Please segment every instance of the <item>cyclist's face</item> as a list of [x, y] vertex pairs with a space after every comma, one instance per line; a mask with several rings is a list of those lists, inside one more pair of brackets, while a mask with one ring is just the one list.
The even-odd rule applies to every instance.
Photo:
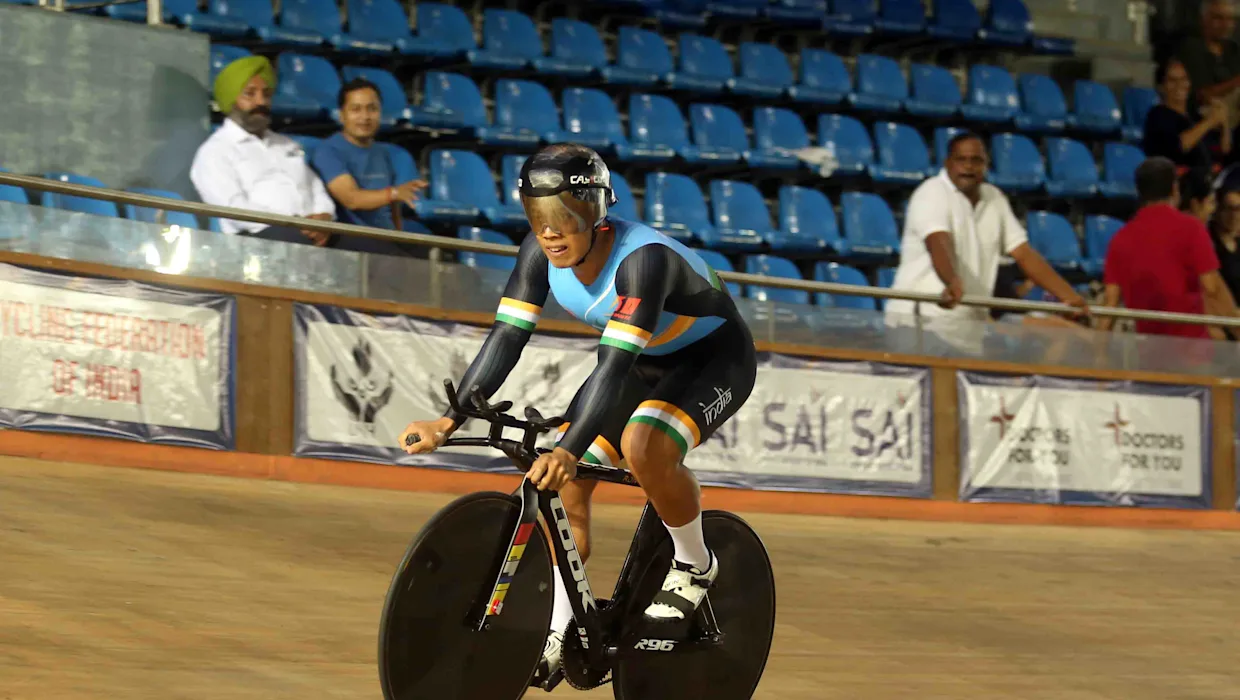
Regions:
[[527, 217], [540, 245], [551, 264], [558, 268], [572, 267], [589, 251], [592, 222], [587, 220], [590, 207], [585, 203], [578, 202], [566, 196], [552, 196], [537, 198], [525, 198], [523, 204]]

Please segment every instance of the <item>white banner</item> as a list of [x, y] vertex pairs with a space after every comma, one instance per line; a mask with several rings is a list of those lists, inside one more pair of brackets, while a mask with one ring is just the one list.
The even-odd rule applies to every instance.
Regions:
[[72, 278], [3, 266], [0, 270], [0, 404], [1, 423], [16, 427], [79, 429], [140, 439], [159, 438], [176, 442], [177, 430], [201, 433], [178, 441], [225, 447], [231, 444], [231, 324], [233, 301], [227, 297], [162, 290], [134, 283]]
[[1200, 387], [1108, 388], [1104, 383], [1038, 378], [999, 379], [959, 372], [960, 407], [965, 430], [963, 455], [962, 496], [975, 500], [1138, 502], [1142, 496], [1202, 499], [1206, 493], [1208, 466], [1206, 391]]
[[[828, 363], [773, 356], [761, 359], [756, 388], [744, 406], [711, 439], [690, 453], [686, 461], [705, 483], [750, 487], [930, 496], [930, 475], [928, 371], [857, 363]], [[298, 305], [298, 455], [465, 468], [501, 468], [508, 460], [488, 448], [450, 448], [429, 458], [408, 456], [397, 449], [397, 438], [409, 421], [440, 416], [447, 408], [442, 380], [458, 382], [483, 343], [488, 329], [455, 324], [424, 322], [402, 317], [380, 317], [342, 309]], [[512, 400], [517, 418], [529, 404], [547, 415], [564, 414], [575, 394], [595, 367], [597, 339], [533, 336], [512, 374], [491, 400]], [[485, 436], [487, 425], [472, 420], [458, 435]], [[554, 436], [545, 434], [539, 444], [550, 448]], [[473, 460], [459, 461], [458, 455], [470, 455]]]

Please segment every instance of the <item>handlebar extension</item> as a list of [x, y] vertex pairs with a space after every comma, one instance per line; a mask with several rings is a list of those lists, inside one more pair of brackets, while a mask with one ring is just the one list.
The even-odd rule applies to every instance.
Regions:
[[[467, 394], [467, 402], [473, 405], [469, 410], [461, 406], [458, 400], [456, 390], [451, 380], [445, 379], [444, 384], [449, 404], [455, 412], [468, 418], [477, 418], [491, 423], [521, 429], [528, 433], [545, 433], [565, 423], [565, 418], [557, 416], [544, 419], [539, 411], [532, 406], [527, 406], [524, 412], [527, 420], [522, 421], [505, 413], [514, 406], [512, 401], [504, 401], [491, 405], [482, 394], [479, 385], [474, 385]], [[406, 439], [406, 445], [412, 445], [420, 441], [419, 436], [410, 434]]]

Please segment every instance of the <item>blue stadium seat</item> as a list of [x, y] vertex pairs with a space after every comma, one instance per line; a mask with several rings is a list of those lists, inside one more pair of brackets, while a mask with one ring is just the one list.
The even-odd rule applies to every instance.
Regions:
[[[416, 25], [419, 36], [432, 39], [438, 44], [446, 48], [452, 56], [466, 56], [477, 47], [471, 20], [462, 9], [448, 4], [418, 0], [416, 8]], [[514, 67], [508, 64], [503, 64], [501, 58], [501, 64], [497, 66], [486, 64], [476, 64], [484, 67]], [[484, 60], [490, 55], [482, 55], [478, 57]]]
[[874, 150], [872, 140], [861, 122], [852, 117], [834, 114], [820, 114], [818, 125], [818, 139], [821, 146], [833, 149], [838, 165], [836, 172], [843, 175], [859, 175], [865, 173], [874, 163]]
[[888, 266], [884, 266], [877, 269], [877, 286], [885, 288], [891, 288], [894, 282], [896, 272], [896, 268]]
[[709, 104], [693, 103], [689, 107], [691, 129], [694, 143], [703, 159], [713, 162], [737, 163], [749, 157], [749, 143], [744, 124], [738, 114], [730, 108]]
[[726, 48], [715, 39], [691, 33], [685, 33], [680, 36], [678, 44], [678, 71], [668, 76], [667, 82], [672, 88], [712, 93], [722, 92], [728, 80], [734, 77], [733, 61]]
[[1047, 177], [1043, 158], [1037, 147], [1028, 137], [1018, 134], [1002, 133], [993, 135], [991, 139], [991, 153], [994, 171], [987, 176], [991, 183], [1003, 190], [1014, 192], [1031, 192], [1041, 190]]
[[871, 176], [877, 183], [919, 184], [932, 172], [928, 150], [924, 140], [918, 131], [909, 125], [882, 121], [874, 124], [874, 141], [877, 152], [877, 162], [868, 168]]
[[1137, 195], [1135, 183], [1135, 170], [1145, 159], [1145, 153], [1139, 148], [1130, 144], [1119, 142], [1109, 142], [1104, 145], [1103, 160], [1103, 169], [1104, 177], [1098, 188], [1099, 192], [1107, 198], [1135, 198]]
[[609, 209], [609, 213], [626, 220], [638, 222], [642, 220], [638, 210], [636, 198], [627, 180], [621, 174], [611, 171], [610, 175], [612, 188], [617, 199], [616, 204]]
[[[29, 200], [27, 194], [22, 188], [10, 185], [0, 185], [0, 202], [5, 202], [24, 205], [29, 205]], [[10, 172], [7, 168], [0, 167], [0, 172]]]
[[1083, 258], [1076, 233], [1067, 219], [1056, 213], [1045, 211], [1031, 211], [1027, 216], [1026, 225], [1031, 246], [1056, 268], [1063, 270], [1077, 270], [1082, 269]]
[[682, 29], [695, 30], [705, 28], [707, 24], [707, 0], [620, 0], [630, 2], [637, 2], [643, 5], [647, 12], [651, 12], [661, 28], [668, 29]]
[[827, 13], [828, 7], [826, 0], [771, 0], [765, 11], [767, 17], [774, 22], [797, 25], [820, 26]]
[[[750, 255], [745, 258], [745, 272], [748, 274], [796, 279], [804, 279], [795, 264], [786, 258], [770, 255]], [[746, 285], [746, 296], [757, 301], [767, 301], [776, 303], [809, 305], [811, 296], [808, 291], [756, 285]]]
[[1063, 131], [1068, 122], [1068, 112], [1065, 98], [1058, 84], [1049, 75], [1039, 74], [1021, 74], [1018, 80], [1023, 110], [1014, 117], [1015, 126], [1021, 131], [1039, 133], [1051, 133]]
[[750, 42], [743, 42], [739, 48], [740, 71], [738, 76], [727, 81], [728, 90], [736, 94], [757, 97], [771, 98], [779, 96], [794, 83], [793, 72], [783, 51], [774, 45]]
[[[199, 229], [200, 225], [196, 215], [186, 212], [159, 209], [126, 204], [124, 210], [126, 219], [148, 223], [161, 223], [169, 226], [173, 225], [193, 229]], [[128, 192], [184, 201], [184, 197], [177, 193], [165, 190], [146, 188], [127, 188]], [[162, 222], [159, 220], [162, 213]]]
[[[119, 212], [115, 203], [109, 201], [72, 195], [66, 195], [44, 191], [41, 196], [40, 206], [99, 216], [119, 218]], [[43, 175], [45, 178], [83, 186], [106, 188], [105, 184], [96, 178], [63, 172], [50, 172]]]
[[472, 151], [442, 149], [431, 152], [429, 158], [429, 186], [426, 198], [416, 201], [414, 207], [419, 219], [433, 223], [473, 223], [482, 216], [484, 209], [498, 210], [501, 205], [496, 192], [495, 182], [488, 166], [481, 156]]
[[520, 172], [527, 158], [526, 154], [511, 154], [503, 157], [501, 161], [501, 176], [500, 187], [502, 194], [502, 201], [499, 207], [484, 211], [488, 219], [504, 228], [528, 228], [528, 222], [525, 217], [523, 208], [521, 204], [518, 183]]
[[978, 33], [978, 38], [985, 42], [998, 45], [1018, 47], [1028, 44], [1032, 37], [1032, 21], [1028, 9], [1021, 0], [990, 0], [986, 14], [984, 25]]
[[[695, 249], [694, 252], [699, 255], [704, 262], [717, 272], [734, 272], [735, 270], [728, 258], [721, 253], [712, 250], [704, 249]], [[733, 282], [724, 282], [730, 295], [738, 298], [741, 294], [741, 286]]]
[[391, 46], [394, 50], [406, 55], [433, 57], [449, 56], [454, 53], [452, 49], [424, 35], [416, 37], [410, 29], [409, 18], [398, 0], [345, 0], [350, 33], [355, 37], [369, 44]]
[[[864, 273], [853, 267], [832, 262], [817, 262], [814, 267], [814, 280], [824, 282], [849, 285], [871, 286]], [[878, 307], [876, 299], [872, 297], [819, 292], [815, 294], [815, 303], [821, 306], [831, 306], [837, 308], [841, 308], [876, 311]]]
[[600, 90], [583, 88], [568, 88], [562, 93], [563, 121], [566, 138], [603, 152], [613, 152], [617, 146], [628, 144], [619, 113], [610, 96]]
[[849, 243], [851, 256], [877, 256], [886, 257], [898, 253], [900, 244], [899, 236], [894, 216], [888, 204], [874, 193], [850, 191], [844, 193], [841, 198], [844, 237]]
[[617, 58], [614, 65], [604, 66], [601, 71], [603, 79], [608, 83], [637, 86], [654, 86], [674, 72], [674, 63], [670, 52], [663, 38], [654, 32], [631, 26], [621, 26], [617, 34]]
[[714, 232], [706, 202], [702, 192], [696, 182], [686, 175], [661, 172], [649, 172], [646, 177], [645, 205], [646, 221], [649, 225], [682, 242], [711, 237]]
[[690, 162], [697, 163], [703, 160], [699, 149], [691, 144], [688, 137], [688, 127], [676, 103], [666, 96], [638, 93], [633, 93], [629, 101], [629, 143], [616, 145], [617, 156], [623, 161], [653, 162], [670, 160], [678, 155]]
[[911, 97], [905, 100], [904, 105], [909, 113], [917, 116], [937, 118], [954, 116], [959, 111], [962, 101], [960, 88], [952, 74], [940, 66], [927, 64], [913, 64], [910, 68]]
[[1074, 100], [1073, 119], [1075, 127], [1102, 134], [1112, 134], [1120, 128], [1121, 118], [1119, 106], [1111, 89], [1105, 85], [1090, 80], [1078, 80], [1074, 85]]
[[975, 40], [982, 25], [981, 15], [972, 0], [931, 0], [932, 14], [927, 27], [927, 32], [932, 38], [963, 43], [968, 43]]
[[1095, 215], [1085, 217], [1084, 228], [1086, 252], [1085, 267], [1087, 272], [1093, 276], [1102, 273], [1108, 248], [1111, 240], [1124, 223], [1120, 220], [1106, 215]]
[[[208, 85], [213, 87], [215, 79], [223, 68], [233, 61], [252, 55], [247, 49], [230, 45], [210, 44], [210, 67], [208, 81]], [[124, 7], [122, 6], [114, 5], [108, 7]]]
[[892, 59], [871, 54], [862, 54], [857, 57], [857, 90], [849, 95], [849, 102], [859, 109], [890, 113], [899, 112], [908, 96], [908, 84], [898, 64]]
[[747, 182], [724, 180], [712, 180], [709, 185], [714, 228], [713, 232], [700, 236], [703, 243], [713, 249], [724, 251], [747, 251], [760, 249], [763, 243], [776, 235], [769, 210], [761, 194], [755, 186]]
[[968, 120], [982, 122], [999, 123], [1011, 121], [1018, 112], [1020, 107], [1016, 84], [1011, 74], [1005, 69], [993, 65], [975, 64], [970, 69], [967, 101], [961, 108], [962, 115]]
[[534, 67], [540, 72], [571, 77], [585, 77], [602, 70], [608, 63], [605, 45], [594, 26], [584, 22], [563, 18], [554, 18], [551, 24], [550, 54], [548, 58], [535, 60]]
[[531, 64], [540, 59], [545, 59], [542, 41], [537, 28], [530, 17], [520, 12], [506, 9], [488, 8], [483, 12], [482, 47], [468, 52], [467, 58], [471, 64], [479, 66], [519, 69]]
[[415, 180], [422, 179], [417, 165], [412, 156], [406, 149], [389, 142], [375, 142], [387, 151], [392, 165], [394, 178], [397, 183], [403, 183]]
[[325, 41], [325, 37], [313, 31], [299, 30], [276, 26], [273, 14], [272, 4], [267, 0], [208, 0], [208, 14], [218, 17], [242, 22], [265, 43], [304, 47], [320, 47]]
[[876, 19], [876, 15], [873, 3], [869, 0], [832, 0], [830, 4], [830, 13], [823, 21], [822, 26], [824, 30], [830, 34], [836, 34], [844, 36], [867, 36], [873, 32]]
[[392, 126], [402, 120], [407, 119], [411, 110], [406, 93], [394, 75], [385, 70], [377, 68], [352, 66], [344, 66], [341, 70], [341, 77], [346, 82], [360, 77], [373, 83], [378, 87], [381, 105], [381, 119], [384, 126]]
[[341, 81], [335, 67], [321, 56], [284, 52], [278, 55], [275, 68], [278, 78], [271, 111], [276, 115], [307, 118], [324, 117], [336, 108]]
[[[462, 251], [457, 254], [460, 262], [470, 267], [479, 267], [510, 272], [515, 268], [516, 258], [504, 255]], [[459, 226], [457, 230], [457, 239], [466, 240], [512, 246], [513, 242], [508, 236], [493, 230], [478, 227], [464, 226]]]
[[964, 133], [966, 129], [959, 127], [937, 127], [934, 132], [934, 152], [936, 171], [945, 165], [948, 142], [958, 134]]
[[465, 75], [438, 71], [427, 71], [423, 77], [423, 91], [421, 103], [410, 110], [410, 121], [413, 125], [460, 129], [467, 132], [487, 125], [487, 114], [480, 91], [474, 81]]
[[343, 31], [340, 10], [334, 0], [283, 0], [280, 5], [279, 24], [286, 29], [311, 33], [323, 37], [327, 43], [339, 51], [353, 53], [387, 54], [392, 51], [392, 45], [381, 43], [370, 43]]
[[820, 190], [799, 186], [785, 185], [779, 189], [779, 214], [780, 226], [778, 236], [768, 241], [772, 250], [783, 252], [824, 252], [847, 255], [850, 249], [847, 242], [840, 234], [836, 213], [828, 197]]
[[768, 0], [710, 0], [706, 8], [712, 17], [718, 17], [726, 19], [737, 19], [742, 20], [757, 19], [767, 4]]
[[1049, 164], [1049, 176], [1046, 183], [1047, 193], [1054, 197], [1089, 197], [1096, 194], [1099, 180], [1097, 165], [1091, 153], [1081, 142], [1066, 138], [1051, 138], [1046, 140], [1046, 148]]
[[799, 69], [799, 81], [787, 89], [788, 95], [797, 102], [827, 105], [835, 105], [843, 101], [852, 90], [852, 80], [847, 68], [839, 56], [831, 52], [820, 49], [805, 48], [800, 52]]
[[[248, 24], [241, 20], [229, 17], [223, 17], [213, 13], [200, 11], [196, 0], [165, 0], [163, 7], [164, 19], [193, 31], [205, 33], [215, 37], [228, 38], [245, 38], [250, 32]], [[114, 18], [140, 22], [146, 22], [147, 5], [143, 2], [132, 5], [113, 6], [105, 9], [108, 15]]]
[[542, 141], [553, 142], [564, 140], [559, 119], [559, 113], [553, 98], [543, 85], [531, 81], [503, 79], [495, 82], [494, 125], [477, 127], [476, 133], [481, 142], [491, 145], [535, 146]]
[[884, 34], [895, 35], [912, 35], [921, 33], [926, 25], [925, 10], [920, 0], [881, 0], [879, 14], [875, 24], [877, 31]]
[[1124, 89], [1123, 98], [1123, 123], [1122, 130], [1124, 138], [1129, 141], [1140, 142], [1143, 138], [1145, 120], [1151, 108], [1159, 102], [1159, 96], [1152, 88], [1130, 86]]
[[753, 121], [755, 148], [750, 158], [760, 158], [762, 166], [795, 169], [800, 167], [800, 159], [791, 152], [810, 147], [810, 139], [804, 123], [796, 113], [784, 108], [762, 107], [754, 109]]

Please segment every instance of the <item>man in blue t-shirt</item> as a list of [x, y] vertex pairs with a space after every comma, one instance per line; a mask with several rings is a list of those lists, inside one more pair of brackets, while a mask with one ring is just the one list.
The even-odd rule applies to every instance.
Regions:
[[427, 184], [423, 179], [398, 183], [395, 170], [387, 148], [374, 142], [380, 123], [380, 98], [377, 86], [365, 79], [357, 78], [345, 84], [340, 91], [338, 101], [343, 129], [314, 148], [313, 164], [338, 206], [338, 220], [347, 223], [372, 227], [402, 229], [401, 209], [399, 203], [413, 204]]

